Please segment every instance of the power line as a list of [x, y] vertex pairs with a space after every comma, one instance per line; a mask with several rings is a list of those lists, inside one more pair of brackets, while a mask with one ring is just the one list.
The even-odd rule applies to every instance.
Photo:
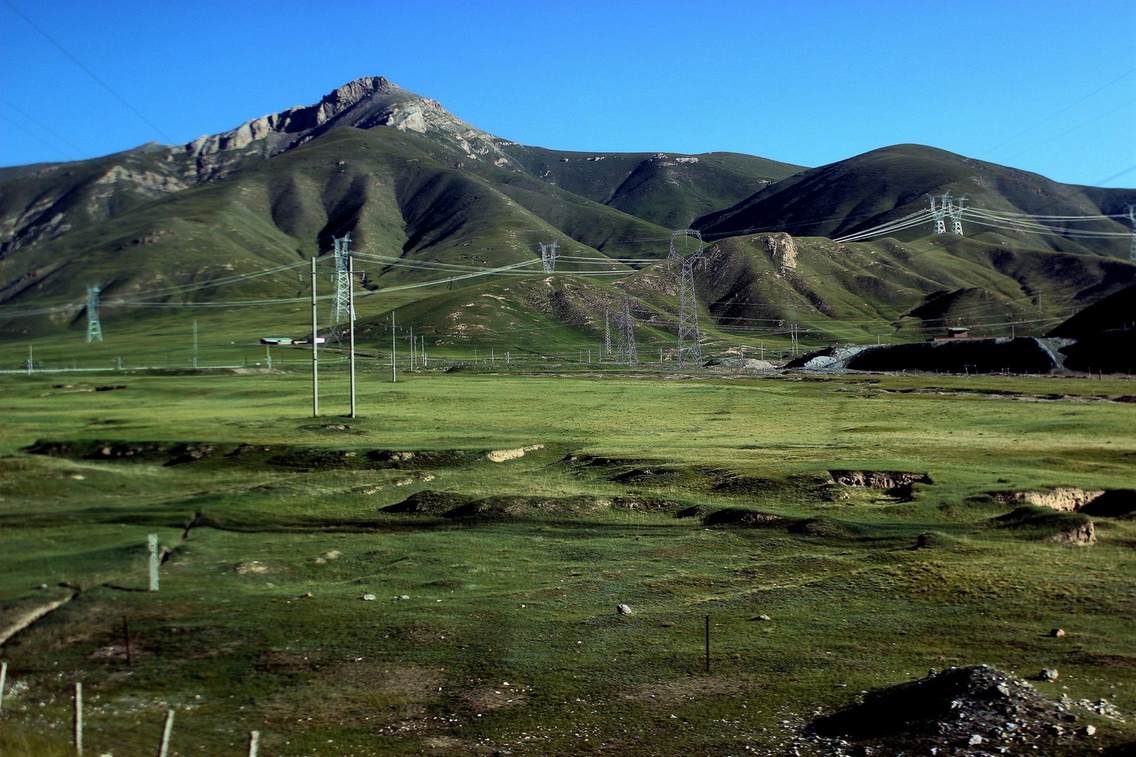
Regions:
[[154, 130], [168, 143], [176, 142], [170, 136], [115, 90], [53, 37], [40, 27], [25, 14], [10, 0], [4, 0], [5, 4], [17, 15], [56, 48], [73, 63], [87, 74], [93, 80], [118, 100], [141, 120]]

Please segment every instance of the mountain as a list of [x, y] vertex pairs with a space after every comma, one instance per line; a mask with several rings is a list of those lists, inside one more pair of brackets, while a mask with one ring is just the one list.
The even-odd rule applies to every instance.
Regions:
[[[755, 341], [797, 322], [822, 339], [858, 338], [879, 332], [918, 336], [957, 322], [974, 326], [1028, 319], [1043, 327], [1136, 281], [1136, 266], [1121, 258], [1128, 237], [1083, 237], [968, 226], [966, 237], [932, 235], [924, 225], [867, 242], [841, 243], [828, 240], [923, 209], [926, 192], [968, 194], [973, 204], [1006, 214], [1090, 215], [1118, 213], [1136, 192], [1060, 185], [1043, 177], [920, 146], [900, 145], [811, 169], [735, 153], [573, 153], [523, 145], [480, 131], [429, 100], [379, 77], [365, 77], [334, 90], [312, 105], [293, 107], [178, 146], [149, 145], [87, 161], [0, 168], [0, 336], [33, 336], [81, 326], [87, 285], [100, 285], [107, 314], [176, 312], [185, 303], [219, 308], [261, 302], [294, 312], [308, 292], [304, 263], [331, 250], [332, 238], [350, 233], [367, 294], [362, 327], [397, 304], [420, 319], [423, 331], [457, 342], [488, 334], [473, 318], [487, 305], [521, 309], [532, 334], [547, 326], [571, 343], [593, 344], [603, 311], [627, 295], [646, 329], [665, 342], [673, 328], [675, 270], [665, 259], [671, 230], [695, 225], [711, 243], [696, 274], [708, 339]], [[555, 282], [535, 266], [527, 283], [460, 282], [481, 307], [470, 309], [464, 292], [425, 287], [374, 298], [401, 284], [421, 284], [453, 274], [457, 266], [491, 267], [536, 260], [538, 243], [553, 241], [561, 247]], [[497, 339], [519, 338], [518, 325], [501, 316]], [[1100, 227], [1122, 235], [1124, 225], [1111, 221]], [[258, 315], [274, 324], [267, 306]]]
[[[734, 236], [756, 230], [781, 229], [794, 235], [836, 237], [864, 230], [928, 208], [928, 195], [949, 192], [956, 197], [967, 196], [967, 204], [999, 213], [1057, 216], [1121, 214], [1136, 200], [1136, 190], [1106, 189], [1061, 184], [1036, 174], [977, 160], [934, 148], [917, 145], [899, 145], [876, 150], [800, 173], [762, 189], [730, 207], [704, 215], [694, 222], [694, 226], [710, 237]], [[1127, 256], [1128, 238], [1119, 237], [1087, 239], [988, 227], [965, 222], [967, 233], [1043, 249]], [[1130, 230], [1119, 218], [1090, 225], [1090, 230], [1124, 234]], [[930, 223], [898, 234], [897, 238], [910, 239], [927, 234]]]

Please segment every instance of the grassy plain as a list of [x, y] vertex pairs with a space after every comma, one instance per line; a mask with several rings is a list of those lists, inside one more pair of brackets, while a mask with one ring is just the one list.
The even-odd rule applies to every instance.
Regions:
[[[260, 730], [267, 754], [685, 752], [782, 753], [813, 714], [850, 703], [860, 691], [919, 677], [930, 668], [986, 662], [1026, 676], [1054, 666], [1061, 679], [1038, 687], [1047, 695], [1110, 700], [1124, 713], [1136, 711], [1135, 525], [1130, 519], [1096, 518], [1097, 545], [1061, 545], [1042, 532], [992, 528], [990, 519], [1009, 511], [990, 492], [1061, 485], [1103, 489], [1132, 487], [1136, 460], [1136, 404], [1105, 399], [1135, 394], [1131, 381], [1004, 377], [711, 377], [681, 381], [656, 376], [413, 374], [392, 385], [379, 367], [361, 375], [360, 419], [346, 420], [343, 374], [325, 380], [324, 418], [313, 421], [303, 373], [115, 377], [126, 389], [94, 393], [99, 378], [0, 376], [0, 609], [9, 619], [55, 597], [76, 596], [0, 648], [10, 665], [0, 753], [67, 754], [70, 687], [85, 682], [88, 751], [121, 755], [153, 751], [166, 707], [175, 708], [174, 753], [242, 754], [248, 730]], [[380, 509], [422, 492], [443, 492], [510, 507], [481, 518], [387, 513]], [[752, 509], [815, 521], [806, 529], [712, 527], [674, 513], [691, 506]], [[911, 499], [830, 484], [833, 468], [929, 473]], [[207, 442], [216, 451], [175, 465], [162, 455], [110, 460], [99, 451], [114, 442]], [[158, 593], [145, 593], [145, 534], [155, 532], [172, 548]], [[1136, 739], [1136, 725], [1081, 713], [1100, 729], [1093, 748]], [[24, 448], [40, 439], [72, 443], [71, 454], [29, 455]], [[486, 450], [545, 445], [507, 463], [488, 462]], [[711, 616], [711, 669], [703, 670], [703, 622]], [[417, 451], [417, 458], [392, 464], [375, 451]], [[123, 658], [122, 618], [132, 633], [132, 665]], [[929, 548], [914, 549], [918, 535], [930, 532]]]

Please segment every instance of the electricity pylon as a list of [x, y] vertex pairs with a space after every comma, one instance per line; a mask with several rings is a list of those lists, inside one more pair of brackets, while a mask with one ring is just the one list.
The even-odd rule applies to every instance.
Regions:
[[540, 250], [540, 254], [544, 272], [549, 273], [554, 272], [556, 259], [558, 255], [558, 243], [554, 241], [550, 243], [539, 243]]
[[[937, 205], [937, 197], [929, 194], [930, 208], [935, 225], [935, 234], [941, 235], [946, 233], [945, 218], [947, 211], [945, 205]], [[949, 194], [942, 195], [945, 200], [949, 198]]]
[[347, 317], [354, 318], [350, 305], [351, 280], [349, 271], [348, 259], [350, 252], [350, 233], [341, 238], [333, 238], [335, 270], [334, 276], [335, 292], [330, 326], [334, 329]]
[[604, 356], [611, 358], [612, 353], [612, 346], [610, 324], [610, 311], [605, 309], [604, 345]]
[[[959, 198], [957, 204], [951, 201], [948, 207], [947, 212], [952, 221], [952, 233], [959, 236], [963, 236], [962, 217], [967, 196], [964, 195]], [[949, 198], [949, 194], [944, 196]]]
[[632, 366], [637, 363], [637, 354], [634, 331], [634, 322], [630, 310], [630, 300], [624, 299], [617, 323], [617, 344], [618, 360]]
[[103, 338], [99, 314], [99, 298], [101, 290], [99, 286], [87, 286], [87, 343], [102, 342]]
[[[689, 360], [695, 365], [700, 365], [702, 360], [698, 314], [698, 304], [694, 281], [693, 267], [703, 251], [703, 241], [698, 230], [685, 229], [672, 232], [668, 260], [680, 260], [679, 287], [679, 311], [676, 360], [680, 367]], [[693, 252], [685, 253], [681, 248], [689, 244], [690, 239], [694, 242]]]
[[679, 294], [680, 302], [679, 312], [677, 362], [682, 367], [689, 360], [696, 366], [702, 363], [698, 317], [698, 305], [694, 282], [693, 267], [696, 261], [696, 255], [682, 260], [681, 267]]

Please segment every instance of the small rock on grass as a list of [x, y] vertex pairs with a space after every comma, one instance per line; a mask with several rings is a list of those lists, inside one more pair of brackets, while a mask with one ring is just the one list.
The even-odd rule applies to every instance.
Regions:
[[1040, 680], [1047, 681], [1054, 681], [1058, 679], [1059, 675], [1058, 671], [1055, 669], [1046, 668], [1048, 669], [1042, 669], [1039, 675]]
[[629, 605], [621, 603], [616, 605], [616, 610], [619, 615], [628, 615], [632, 614], [632, 610]]
[[750, 618], [751, 621], [755, 621], [768, 622], [772, 620], [771, 616], [765, 614], [761, 614]]
[[1050, 631], [1050, 635], [1055, 638], [1064, 638], [1066, 634], [1063, 628], [1056, 628]]
[[366, 593], [362, 595], [361, 599], [365, 601], [373, 601], [376, 599], [376, 595], [372, 593]]

